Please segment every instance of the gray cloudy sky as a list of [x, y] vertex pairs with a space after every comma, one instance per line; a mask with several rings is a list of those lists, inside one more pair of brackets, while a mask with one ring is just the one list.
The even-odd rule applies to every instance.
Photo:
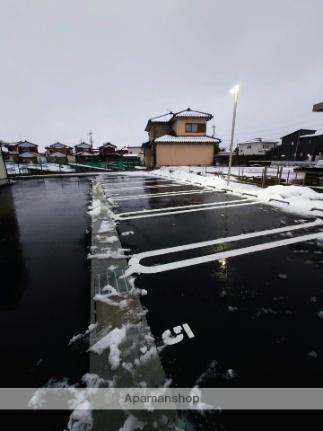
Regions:
[[323, 114], [311, 112], [312, 104], [323, 100], [322, 0], [158, 0], [0, 0], [0, 52], [1, 56], [0, 79], [0, 139], [7, 141], [26, 139], [44, 146], [59, 140], [71, 146], [88, 137], [88, 131], [93, 130], [95, 146], [109, 140], [119, 146], [140, 144], [146, 140], [145, 125], [149, 117], [189, 107], [214, 113], [217, 136], [228, 144], [233, 101], [227, 91], [237, 82], [241, 82], [241, 94], [238, 110], [237, 141], [257, 137], [276, 138], [296, 128], [311, 127], [323, 130]]

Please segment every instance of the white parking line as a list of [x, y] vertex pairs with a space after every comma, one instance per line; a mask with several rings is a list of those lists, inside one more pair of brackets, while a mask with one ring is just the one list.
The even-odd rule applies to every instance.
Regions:
[[312, 222], [293, 225], [245, 234], [241, 234], [236, 236], [226, 237], [213, 240], [156, 250], [134, 254], [130, 259], [128, 264], [129, 266], [126, 272], [127, 276], [134, 273], [157, 273], [191, 266], [214, 261], [222, 259], [251, 253], [275, 248], [300, 242], [316, 239], [323, 236], [323, 231], [318, 232], [291, 238], [262, 243], [257, 245], [220, 252], [204, 256], [181, 260], [164, 264], [148, 266], [142, 265], [139, 263], [144, 258], [157, 256], [205, 247], [212, 245], [238, 241], [268, 235], [286, 232], [318, 226], [323, 226], [323, 220], [317, 219]]
[[[100, 181], [100, 184], [105, 185], [118, 185], [137, 184], [142, 184], [154, 182], [158, 181], [163, 182], [169, 182], [173, 180], [167, 179], [142, 179], [141, 181], [111, 181]], [[128, 176], [127, 178], [129, 178]], [[135, 179], [137, 180], [137, 178]], [[144, 180], [144, 183], [143, 182]]]
[[225, 205], [218, 205], [214, 204], [213, 206], [183, 210], [175, 211], [170, 211], [162, 213], [146, 214], [129, 216], [125, 217], [121, 217], [118, 215], [114, 218], [117, 220], [124, 221], [122, 220], [137, 219], [154, 217], [158, 217], [177, 214], [196, 212], [215, 210], [225, 208], [240, 207], [250, 205], [258, 205], [262, 203], [261, 201], [252, 201], [247, 199], [245, 200], [239, 200], [237, 204], [230, 204], [232, 202], [224, 202]]
[[126, 196], [114, 197], [113, 195], [113, 200], [128, 200], [133, 199], [150, 198], [148, 199], [157, 198], [170, 196], [185, 195], [195, 194], [212, 193], [224, 193], [221, 191], [219, 191], [207, 189], [206, 189], [201, 190], [186, 191], [180, 192], [168, 192], [158, 193], [148, 194], [134, 195]]
[[117, 216], [127, 216], [141, 214], [147, 214], [156, 212], [160, 212], [179, 209], [187, 209], [197, 207], [211, 206], [223, 204], [228, 203], [228, 204], [238, 202], [244, 202], [252, 199], [248, 198], [250, 199], [237, 199], [225, 201], [217, 202], [213, 202], [197, 204], [186, 205], [176, 206], [166, 207], [162, 208], [150, 209], [149, 210], [145, 209], [137, 211], [118, 213]]
[[137, 189], [144, 189], [149, 188], [147, 189], [156, 188], [175, 187], [187, 186], [187, 184], [175, 183], [166, 183], [168, 184], [152, 185], [147, 185], [143, 184], [140, 186], [133, 187], [115, 188], [107, 188], [106, 186], [106, 190], [113, 193], [115, 192], [119, 192]]

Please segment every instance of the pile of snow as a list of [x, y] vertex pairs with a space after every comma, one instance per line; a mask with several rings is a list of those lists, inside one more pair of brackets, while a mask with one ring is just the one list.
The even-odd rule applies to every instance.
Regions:
[[93, 426], [93, 420], [92, 415], [91, 408], [90, 404], [86, 401], [82, 402], [84, 403], [79, 404], [75, 410], [71, 414], [67, 426], [67, 431], [88, 431], [92, 430]]
[[[264, 172], [265, 167], [261, 166], [258, 167], [254, 166], [232, 166], [231, 171], [231, 175], [235, 176], [254, 177], [261, 178]], [[199, 172], [210, 173], [220, 175], [228, 175], [228, 166], [212, 166], [207, 168], [195, 167], [191, 167], [190, 171], [195, 173]], [[297, 177], [297, 179], [304, 179], [304, 172], [295, 172], [294, 170], [297, 166], [292, 165], [287, 167], [286, 166], [282, 167], [281, 178], [287, 180], [287, 177], [291, 181]], [[266, 167], [266, 175], [270, 177], [276, 177], [277, 175], [278, 167], [271, 167]]]
[[29, 171], [29, 169], [50, 172], [54, 172], [71, 173], [76, 171], [68, 165], [62, 165], [55, 163], [46, 163], [38, 164], [30, 163], [18, 164], [20, 163], [7, 162], [6, 165], [9, 174], [27, 174]]
[[80, 340], [81, 339], [87, 335], [89, 334], [96, 329], [98, 325], [97, 323], [92, 323], [94, 324], [90, 324], [85, 332], [86, 333], [81, 333], [74, 336], [70, 339], [69, 344], [70, 345], [76, 341]]
[[112, 370], [117, 369], [120, 365], [120, 360], [121, 352], [119, 346], [125, 341], [127, 334], [127, 330], [128, 326], [126, 324], [120, 328], [117, 327], [113, 329], [90, 348], [89, 351], [95, 352], [100, 355], [109, 347], [109, 355], [108, 359]]
[[107, 304], [111, 306], [117, 307], [121, 309], [125, 309], [127, 308], [129, 303], [127, 299], [121, 299], [123, 298], [120, 294], [113, 286], [107, 285], [102, 290], [103, 294], [96, 294], [93, 299], [96, 301], [101, 302]]
[[[261, 189], [258, 193], [258, 197], [266, 200], [273, 199], [288, 201], [289, 203], [290, 210], [305, 215], [312, 215], [317, 212], [311, 210], [314, 208], [320, 209], [323, 211], [323, 195], [314, 191], [310, 187], [296, 186], [287, 186], [277, 185], [275, 186], [271, 186], [265, 189]], [[321, 215], [323, 215], [322, 211]]]
[[144, 428], [145, 424], [145, 423], [132, 414], [129, 414], [125, 421], [123, 425], [119, 430], [120, 431], [130, 431], [141, 430]]
[[103, 252], [88, 255], [88, 259], [120, 259], [127, 258], [130, 256], [128, 255], [124, 254], [130, 250], [128, 249], [119, 248], [117, 249], [108, 248], [101, 251]]
[[168, 168], [164, 167], [152, 172], [154, 175], [164, 177], [191, 184], [205, 187], [230, 191], [235, 194], [241, 194], [246, 193], [251, 195], [269, 205], [277, 206], [286, 211], [299, 214], [305, 216], [323, 216], [323, 194], [318, 193], [308, 187], [300, 186], [285, 186], [281, 185], [271, 186], [264, 189], [254, 185], [235, 182], [231, 182], [228, 188], [225, 179], [220, 177], [206, 176], [198, 175], [189, 171], [188, 167], [178, 167]]

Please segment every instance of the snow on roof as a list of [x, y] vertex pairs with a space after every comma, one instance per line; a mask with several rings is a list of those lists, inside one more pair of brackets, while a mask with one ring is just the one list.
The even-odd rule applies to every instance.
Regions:
[[281, 137], [282, 138], [284, 138], [296, 133], [297, 133], [301, 136], [305, 136], [303, 135], [308, 134], [314, 133], [313, 134], [317, 131], [316, 130], [308, 129], [298, 129], [298, 130], [291, 132]]
[[131, 154], [127, 153], [129, 154], [123, 154], [122, 157], [125, 158], [135, 158], [139, 157], [139, 154]]
[[313, 138], [323, 136], [323, 133], [317, 133], [317, 132], [313, 134], [302, 135], [301, 134], [300, 139], [305, 138]]
[[29, 142], [27, 141], [23, 141], [25, 142], [19, 142], [16, 144], [20, 147], [37, 147], [37, 145]]
[[154, 140], [158, 143], [167, 142], [188, 143], [213, 143], [221, 141], [217, 138], [212, 137], [208, 136], [180, 136], [168, 135], [164, 135]]
[[211, 119], [213, 117], [212, 114], [207, 113], [200, 111], [190, 109], [192, 108], [187, 108], [187, 109], [173, 113], [172, 111], [166, 114], [151, 118], [149, 121], [152, 122], [169, 122], [174, 119], [183, 117], [186, 118], [188, 117], [201, 118]]
[[17, 142], [13, 142], [11, 143], [4, 143], [3, 145], [7, 147], [12, 146], [17, 146]]
[[154, 122], [167, 122], [171, 121], [174, 116], [175, 115], [171, 112], [160, 116], [159, 116], [151, 118], [149, 121]]
[[83, 142], [82, 143], [75, 145], [75, 147], [90, 148], [91, 148], [91, 144], [90, 144]]
[[94, 156], [95, 154], [90, 153], [86, 151], [81, 151], [83, 152], [78, 152], [77, 155], [86, 156]]
[[243, 142], [236, 144], [239, 146], [245, 145], [260, 144], [270, 144], [274, 145], [277, 144], [277, 141], [273, 141], [259, 138], [255, 138], [248, 141]]
[[37, 156], [37, 154], [36, 153], [28, 152], [24, 152], [18, 155], [23, 158], [33, 158]]
[[64, 157], [65, 159], [66, 155], [60, 152], [55, 152], [51, 154], [50, 153], [50, 157]]
[[185, 117], [193, 117], [210, 119], [213, 117], [212, 114], [207, 113], [189, 109], [191, 108], [187, 108], [187, 109], [174, 114], [175, 119], [176, 118]]
[[48, 147], [64, 148], [69, 146], [66, 146], [68, 145], [58, 142], [57, 142], [52, 144]]
[[113, 144], [109, 142], [106, 143], [101, 146], [101, 148], [104, 147], [108, 147], [108, 146], [116, 148], [116, 145]]

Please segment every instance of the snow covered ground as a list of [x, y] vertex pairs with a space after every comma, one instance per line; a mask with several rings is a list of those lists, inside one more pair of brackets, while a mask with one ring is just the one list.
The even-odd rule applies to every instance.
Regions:
[[32, 164], [21, 164], [9, 162], [6, 163], [7, 170], [9, 175], [20, 174], [26, 174], [30, 173], [30, 169], [42, 171], [42, 170], [52, 172], [56, 172], [71, 173], [76, 171], [72, 168], [68, 165], [61, 165], [54, 163]]
[[[236, 176], [255, 177], [262, 177], [264, 171], [264, 167], [260, 166], [259, 167], [245, 166], [233, 166], [231, 170], [232, 175]], [[297, 166], [284, 166], [282, 172], [281, 178], [290, 182], [296, 179], [300, 180], [304, 178], [304, 172], [294, 172], [294, 168]], [[212, 167], [203, 168], [197, 167], [190, 167], [191, 172], [198, 172], [202, 170], [212, 174], [218, 174], [227, 175], [228, 171], [228, 166], [216, 166]], [[267, 167], [266, 176], [277, 177], [278, 167]]]
[[[163, 167], [150, 173], [154, 175], [168, 178], [182, 182], [186, 182], [190, 184], [230, 190], [234, 193], [241, 194], [245, 193], [250, 194], [266, 203], [280, 208], [285, 211], [296, 213], [305, 216], [323, 216], [323, 195], [314, 191], [311, 188], [302, 186], [285, 186], [281, 185], [271, 186], [264, 189], [255, 185], [245, 184], [234, 181], [231, 182], [229, 187], [227, 187], [226, 179], [222, 177], [205, 174], [204, 168], [180, 167]], [[201, 172], [201, 168], [205, 175], [199, 175], [193, 172]], [[210, 169], [217, 169], [217, 167], [212, 168], [208, 168], [208, 173]]]

